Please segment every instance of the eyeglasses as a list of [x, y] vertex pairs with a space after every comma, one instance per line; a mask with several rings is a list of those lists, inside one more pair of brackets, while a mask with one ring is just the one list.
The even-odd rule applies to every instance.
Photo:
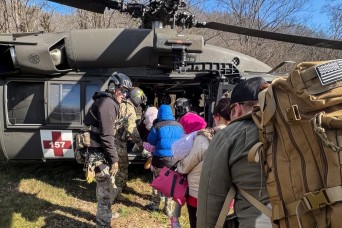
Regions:
[[237, 104], [242, 105], [246, 104], [243, 102], [236, 102], [232, 104], [231, 104], [229, 108], [229, 113], [230, 117], [232, 114], [232, 112]]
[[226, 110], [227, 108], [229, 113], [230, 111], [230, 110], [234, 108], [236, 104], [241, 104], [242, 105], [245, 103], [243, 102], [237, 102], [235, 103], [226, 105], [225, 107], [220, 110], [220, 112], [222, 112]]
[[232, 104], [229, 106], [230, 111], [231, 110], [236, 106], [236, 104], [244, 105], [244, 102], [237, 102]]
[[229, 112], [230, 110], [230, 104], [227, 105], [219, 111], [221, 112], [221, 113], [228, 109]]

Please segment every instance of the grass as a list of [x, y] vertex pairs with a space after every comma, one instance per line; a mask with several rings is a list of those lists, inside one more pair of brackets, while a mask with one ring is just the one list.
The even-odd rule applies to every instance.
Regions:
[[[9, 162], [0, 162], [0, 228], [15, 227], [78, 227], [95, 227], [96, 213], [96, 198], [95, 193], [96, 183], [87, 184], [84, 178], [82, 167], [74, 162], [52, 162], [13, 161]], [[149, 212], [144, 208], [149, 202], [151, 194], [151, 188], [149, 185], [150, 175], [149, 171], [143, 169], [141, 165], [129, 166], [129, 175], [128, 190], [124, 193], [121, 196], [113, 206], [112, 209], [118, 211], [120, 215], [113, 227], [170, 227], [169, 220], [162, 212]], [[186, 210], [185, 206], [182, 210], [182, 216], [180, 219], [182, 227], [189, 227]]]

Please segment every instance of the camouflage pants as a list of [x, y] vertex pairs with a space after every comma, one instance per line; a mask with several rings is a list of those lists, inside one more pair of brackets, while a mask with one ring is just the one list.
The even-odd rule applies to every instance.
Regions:
[[[154, 209], [159, 209], [160, 207], [160, 203], [163, 199], [165, 202], [163, 209], [164, 213], [167, 215], [171, 216], [173, 208], [173, 202], [172, 198], [168, 197], [164, 197], [161, 193], [156, 190], [157, 189], [152, 188], [152, 204]], [[155, 179], [159, 174], [161, 170], [161, 168], [157, 168], [153, 167], [152, 174], [153, 172], [153, 179]]]
[[118, 165], [119, 163], [119, 170], [115, 178], [115, 184], [117, 188], [117, 193], [114, 197], [115, 200], [122, 191], [122, 189], [126, 187], [127, 182], [128, 178], [128, 163], [129, 165], [127, 150], [127, 143], [126, 141], [116, 140], [118, 141], [116, 149], [118, 154], [119, 160]]
[[115, 176], [111, 175], [109, 171], [109, 166], [108, 166], [100, 172], [95, 174], [96, 184], [96, 192], [97, 204], [96, 225], [97, 227], [106, 228], [110, 228], [111, 219], [112, 215], [112, 211], [111, 206], [113, 202], [114, 198], [113, 198], [115, 190], [113, 187], [112, 181], [113, 177], [115, 181]]

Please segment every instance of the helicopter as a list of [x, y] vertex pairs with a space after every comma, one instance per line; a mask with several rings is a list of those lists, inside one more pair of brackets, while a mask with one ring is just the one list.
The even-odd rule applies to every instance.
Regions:
[[[94, 12], [101, 13], [107, 8], [130, 14], [132, 17], [141, 18], [142, 23], [140, 29], [98, 29], [76, 30], [54, 33], [45, 33], [41, 32], [4, 34], [0, 34], [0, 92], [1, 96], [0, 129], [0, 157], [7, 160], [35, 160], [74, 159], [75, 136], [82, 127], [82, 123], [86, 112], [92, 103], [92, 96], [96, 91], [105, 90], [109, 78], [113, 72], [124, 73], [130, 77], [134, 85], [143, 89], [151, 104], [158, 105], [158, 96], [165, 93], [174, 97], [188, 97], [198, 112], [202, 112], [209, 126], [213, 125], [211, 113], [215, 104], [223, 95], [232, 90], [235, 84], [248, 77], [261, 76], [270, 81], [277, 76], [274, 71], [288, 62], [281, 63], [273, 69], [266, 64], [254, 58], [235, 51], [207, 44], [201, 35], [187, 34], [179, 34], [173, 28], [177, 26], [206, 28], [314, 46], [342, 49], [342, 42], [331, 40], [295, 36], [245, 28], [213, 22], [197, 22], [194, 16], [179, 12], [179, 8], [184, 7], [186, 3], [181, 0], [159, 0], [151, 1], [147, 4], [133, 3], [111, 0], [51, 0], [54, 2]], [[129, 151], [129, 160], [132, 164], [144, 162], [140, 155]], [[204, 105], [200, 105], [200, 96], [203, 95]], [[167, 24], [172, 28], [164, 28]]]

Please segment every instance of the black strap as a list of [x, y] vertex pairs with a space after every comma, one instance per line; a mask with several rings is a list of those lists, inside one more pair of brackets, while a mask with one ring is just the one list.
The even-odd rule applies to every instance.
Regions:
[[174, 165], [169, 168], [169, 169], [174, 170], [176, 170], [177, 166], [177, 165], [180, 161], [179, 159]]
[[173, 177], [171, 189], [170, 194], [171, 197], [175, 196], [174, 195], [175, 188], [177, 180], [177, 175], [175, 174], [174, 173]]

